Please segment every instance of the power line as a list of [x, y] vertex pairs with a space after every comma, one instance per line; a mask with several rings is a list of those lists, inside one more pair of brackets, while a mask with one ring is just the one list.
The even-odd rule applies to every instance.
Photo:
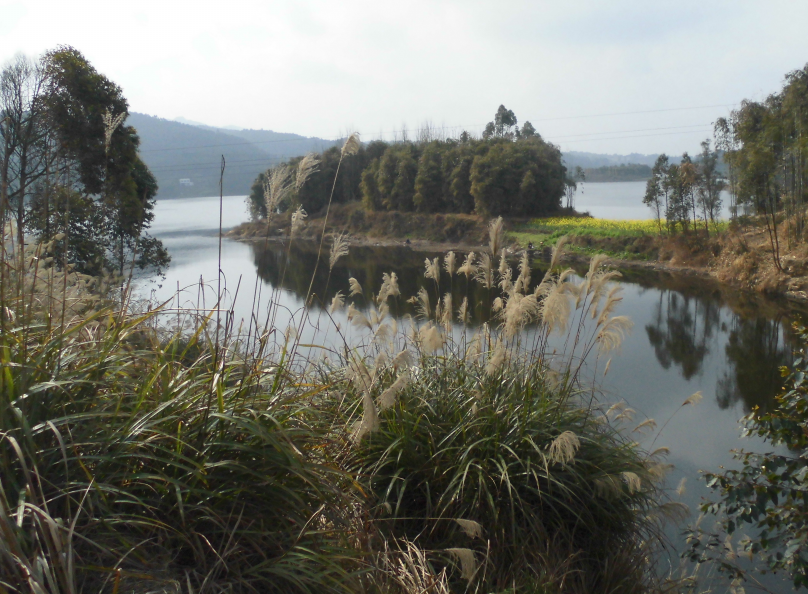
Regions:
[[[232, 146], [261, 145], [288, 142], [310, 142], [314, 143], [319, 142], [329, 144], [338, 142], [345, 137], [338, 137], [331, 139], [315, 137], [302, 137], [291, 139], [281, 139], [258, 141], [249, 141], [180, 147], [171, 147], [156, 149], [140, 150], [141, 153], [161, 152], [183, 150], [193, 150], [205, 148], [214, 148]], [[542, 118], [524, 121], [544, 122], [617, 116], [622, 115], [633, 115], [681, 111], [686, 111], [724, 107], [732, 107], [736, 104], [718, 104], [714, 105], [682, 107], [647, 110], [642, 110], [596, 114]], [[482, 128], [488, 124], [441, 126], [435, 126], [436, 129], [449, 130]], [[379, 138], [388, 133], [411, 132], [415, 129], [403, 128], [398, 130], [379, 131]]]

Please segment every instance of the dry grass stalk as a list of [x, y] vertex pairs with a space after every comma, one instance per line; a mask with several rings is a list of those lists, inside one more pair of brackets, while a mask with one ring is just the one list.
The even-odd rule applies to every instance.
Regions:
[[429, 322], [419, 329], [419, 339], [422, 351], [426, 354], [432, 354], [439, 350], [444, 345], [444, 339], [437, 326], [433, 325], [432, 322]]
[[453, 251], [449, 251], [444, 258], [444, 270], [448, 273], [450, 277], [454, 275], [455, 271], [456, 261], [456, 256]]
[[431, 318], [431, 307], [428, 293], [424, 287], [420, 287], [415, 297], [410, 298], [408, 301], [416, 306], [417, 315], [422, 318], [427, 320]]
[[580, 446], [580, 441], [576, 434], [571, 431], [564, 431], [550, 443], [548, 454], [550, 461], [564, 465], [572, 461]]
[[400, 292], [398, 282], [398, 278], [395, 272], [383, 273], [383, 281], [376, 301], [381, 304], [386, 302], [388, 298], [400, 296]]
[[702, 392], [698, 391], [687, 398], [684, 402], [682, 406], [695, 405], [699, 403], [703, 398]]
[[476, 256], [474, 252], [469, 252], [466, 257], [463, 263], [458, 270], [458, 274], [462, 274], [466, 276], [467, 282], [470, 278], [475, 277], [477, 270], [475, 263], [475, 258]]
[[313, 153], [308, 153], [303, 158], [298, 165], [295, 182], [295, 191], [299, 191], [313, 173], [317, 171], [317, 167], [320, 161]]
[[306, 218], [307, 218], [307, 213], [300, 204], [292, 215], [291, 220], [291, 229], [290, 233], [291, 237], [294, 237], [303, 225]]
[[471, 538], [482, 538], [482, 525], [475, 521], [466, 519], [456, 518], [455, 522], [461, 527], [465, 534]]
[[355, 278], [351, 277], [349, 279], [349, 287], [350, 291], [349, 296], [361, 295], [364, 291], [359, 283]]
[[338, 291], [332, 299], [329, 309], [329, 313], [333, 315], [336, 311], [340, 311], [344, 306], [344, 297], [341, 291]]
[[357, 154], [361, 146], [361, 143], [359, 137], [359, 133], [354, 132], [349, 135], [344, 144], [341, 151], [341, 157], [349, 156]]
[[637, 474], [633, 472], [627, 471], [622, 473], [622, 477], [628, 487], [629, 493], [632, 494], [639, 491], [641, 488], [641, 480]]
[[489, 247], [492, 256], [498, 254], [503, 247], [504, 229], [504, 222], [501, 216], [489, 223]]
[[465, 296], [457, 312], [458, 320], [465, 325], [469, 324], [470, 318], [470, 314], [468, 304], [468, 300]]
[[398, 377], [394, 383], [384, 390], [377, 400], [379, 413], [393, 406], [395, 403], [397, 395], [406, 387], [410, 380], [409, 373], [405, 372]]
[[349, 253], [349, 245], [344, 233], [342, 233], [334, 237], [329, 257], [329, 269], [332, 270], [339, 259]]
[[440, 281], [440, 259], [437, 257], [430, 261], [427, 257], [424, 262], [425, 266], [425, 270], [424, 274], [425, 278], [434, 280], [436, 283]]
[[488, 289], [492, 288], [494, 284], [492, 261], [491, 256], [487, 253], [483, 253], [478, 267], [477, 268], [474, 279]]
[[470, 582], [473, 578], [477, 571], [477, 563], [475, 554], [471, 549], [465, 548], [449, 548], [445, 550], [452, 555], [460, 564], [461, 573], [461, 577]]

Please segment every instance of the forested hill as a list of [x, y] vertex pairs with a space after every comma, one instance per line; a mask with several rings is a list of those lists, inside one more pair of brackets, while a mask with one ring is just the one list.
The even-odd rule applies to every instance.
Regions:
[[612, 182], [645, 181], [651, 177], [652, 169], [649, 165], [632, 163], [634, 164], [623, 164], [615, 166], [606, 166], [595, 168], [590, 168], [584, 169], [586, 182]]
[[594, 153], [577, 151], [567, 151], [563, 153], [563, 159], [567, 168], [571, 170], [578, 166], [584, 169], [590, 169], [613, 166], [632, 164], [639, 164], [653, 166], [659, 154], [647, 154], [632, 153], [627, 155]]
[[[126, 123], [136, 128], [141, 140], [140, 151], [141, 157], [153, 173], [159, 185], [158, 198], [168, 198], [217, 195], [221, 156], [226, 158], [226, 168], [223, 191], [228, 195], [248, 194], [252, 183], [258, 174], [280, 161], [312, 151], [319, 152], [333, 145], [333, 141], [265, 130], [233, 130], [191, 125], [138, 113], [130, 113]], [[180, 179], [188, 179], [194, 185], [182, 185]]]

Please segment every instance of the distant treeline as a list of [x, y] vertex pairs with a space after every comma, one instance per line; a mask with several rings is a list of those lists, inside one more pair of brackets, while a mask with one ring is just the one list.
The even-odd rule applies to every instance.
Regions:
[[[574, 181], [569, 179], [558, 147], [544, 141], [528, 121], [519, 129], [514, 113], [500, 106], [494, 121], [489, 124], [481, 139], [475, 139], [465, 132], [456, 139], [438, 140], [423, 136], [416, 142], [390, 143], [375, 141], [363, 146], [357, 153], [343, 159], [333, 198], [335, 203], [361, 200], [367, 210], [424, 212], [431, 213], [476, 213], [487, 216], [538, 216], [559, 210], [566, 186]], [[298, 192], [291, 194], [281, 210], [300, 204], [308, 213], [315, 213], [327, 205], [340, 156], [339, 148], [331, 148], [321, 154], [319, 168]], [[255, 219], [265, 218], [264, 187], [266, 172], [255, 179], [250, 196], [251, 216]], [[289, 160], [288, 166], [295, 166], [301, 158]]]
[[584, 169], [586, 182], [617, 182], [644, 181], [651, 178], [652, 174], [652, 167], [642, 164], [623, 164], [619, 165]]

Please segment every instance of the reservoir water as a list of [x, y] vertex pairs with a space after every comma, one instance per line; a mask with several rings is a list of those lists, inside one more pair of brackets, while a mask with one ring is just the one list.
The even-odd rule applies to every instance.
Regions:
[[[604, 407], [621, 400], [637, 411], [634, 425], [649, 417], [665, 430], [649, 434], [636, 433], [634, 439], [670, 448], [669, 462], [675, 466], [668, 479], [672, 488], [686, 480], [685, 494], [671, 496], [695, 509], [708, 492], [700, 473], [732, 466], [731, 449], [772, 449], [756, 439], [742, 439], [738, 421], [755, 406], [770, 407], [783, 382], [778, 368], [791, 362], [792, 335], [790, 324], [798, 313], [785, 303], [729, 290], [705, 280], [654, 273], [626, 272], [620, 282], [624, 296], [614, 313], [629, 316], [635, 325], [618, 352], [612, 354], [608, 375], [595, 377]], [[139, 292], [158, 301], [211, 307], [215, 301], [218, 265], [219, 198], [158, 200], [152, 231], [167, 247], [173, 259], [166, 278], [140, 281]], [[249, 324], [255, 286], [260, 286], [264, 302], [272, 290], [283, 307], [276, 322], [281, 329], [302, 306], [317, 256], [317, 246], [309, 243], [245, 243], [222, 240], [222, 283], [231, 299], [239, 291], [233, 307], [236, 324]], [[436, 256], [401, 247], [353, 247], [329, 275], [326, 251], [313, 286], [316, 311], [339, 290], [348, 294], [348, 278], [354, 276], [368, 291], [378, 291], [384, 272], [397, 272], [403, 298], [410, 297], [423, 285], [423, 258]], [[643, 209], [620, 193], [620, 184], [587, 184], [586, 201], [613, 194], [620, 198], [587, 204], [580, 194], [576, 206], [595, 215], [622, 213], [611, 218], [638, 218]], [[231, 227], [247, 219], [245, 197], [226, 197], [223, 206], [223, 228]], [[697, 406], [681, 407], [684, 400], [699, 391], [704, 398]], [[465, 281], [455, 280], [456, 302], [465, 294]], [[782, 583], [775, 581], [768, 586], [776, 591], [791, 591]], [[402, 300], [394, 315], [413, 311]], [[336, 315], [335, 321], [348, 328], [344, 315]], [[537, 260], [534, 283], [543, 265]], [[476, 324], [486, 313], [477, 311]]]

